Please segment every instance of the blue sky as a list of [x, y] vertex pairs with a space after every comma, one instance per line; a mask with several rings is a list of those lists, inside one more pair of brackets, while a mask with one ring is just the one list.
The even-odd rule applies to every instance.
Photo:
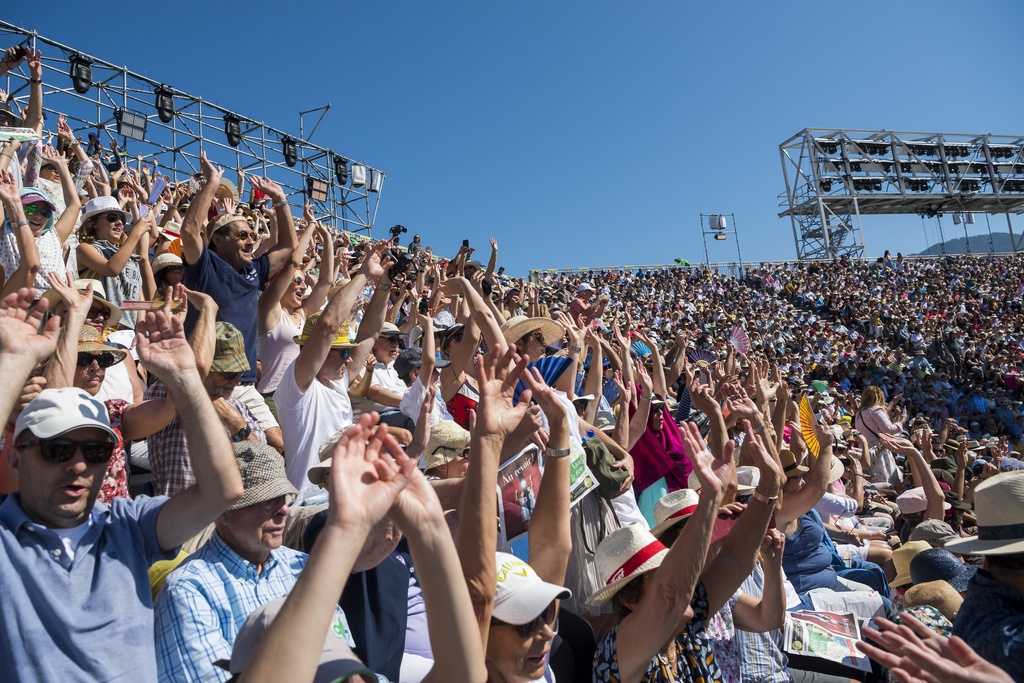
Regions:
[[[666, 263], [677, 257], [703, 262], [699, 213], [735, 212], [745, 260], [795, 258], [790, 221], [778, 218], [777, 197], [785, 188], [777, 145], [807, 126], [1024, 135], [1019, 71], [1024, 49], [1012, 30], [1024, 17], [1021, 2], [897, 2], [885, 4], [610, 2], [271, 3], [254, 0], [243, 5], [204, 2], [145, 3], [138, 11], [98, 11], [91, 5], [58, 2], [42, 8], [27, 2], [4, 9], [4, 19], [290, 132], [298, 133], [298, 110], [333, 104], [313, 141], [387, 171], [375, 235], [400, 222], [443, 253], [453, 253], [466, 237], [484, 253], [489, 235], [499, 240], [501, 262], [516, 275], [532, 268]], [[863, 222], [868, 254], [920, 251], [936, 238], [935, 220], [927, 222], [928, 243], [920, 217], [866, 217]], [[711, 261], [734, 260], [732, 240], [711, 245]], [[945, 218], [946, 237], [962, 236]], [[992, 228], [1005, 230], [1005, 219], [999, 216]], [[971, 235], [986, 230], [981, 219]]]

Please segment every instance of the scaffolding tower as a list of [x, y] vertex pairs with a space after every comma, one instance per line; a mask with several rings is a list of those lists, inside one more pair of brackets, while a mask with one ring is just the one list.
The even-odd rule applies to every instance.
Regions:
[[780, 217], [790, 216], [798, 259], [833, 259], [843, 255], [863, 257], [865, 249], [860, 216], [872, 214], [916, 214], [930, 218], [947, 213], [1005, 214], [1014, 252], [1020, 249], [1020, 241], [1014, 237], [1010, 214], [1024, 212], [1024, 136], [819, 129], [806, 129], [779, 145], [787, 191], [779, 195]]
[[[56, 135], [56, 115], [64, 114], [75, 135], [84, 139], [93, 132], [107, 150], [116, 136], [127, 161], [139, 155], [150, 165], [158, 157], [160, 169], [174, 181], [184, 180], [199, 172], [199, 153], [206, 151], [212, 163], [275, 180], [290, 195], [300, 194], [311, 202], [316, 217], [332, 227], [369, 235], [375, 221], [385, 174], [379, 170], [309, 141], [308, 137], [293, 135], [190, 94], [22, 28], [0, 21], [0, 50], [15, 45], [32, 45], [43, 52], [44, 131]], [[30, 85], [26, 63], [3, 76], [3, 86], [13, 107], [27, 107]]]

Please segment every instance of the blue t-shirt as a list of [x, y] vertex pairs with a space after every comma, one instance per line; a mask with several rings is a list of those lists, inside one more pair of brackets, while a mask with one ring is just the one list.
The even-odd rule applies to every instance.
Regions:
[[820, 519], [813, 510], [800, 517], [800, 526], [796, 533], [786, 538], [782, 567], [797, 593], [801, 594], [816, 588], [832, 588], [836, 582], [836, 573], [832, 566], [832, 555], [823, 540], [826, 531]]
[[[219, 307], [217, 318], [235, 326], [241, 333], [250, 367], [242, 376], [242, 383], [254, 383], [258, 374], [256, 368], [258, 345], [258, 296], [269, 277], [269, 258], [267, 253], [253, 261], [239, 273], [206, 246], [201, 256], [195, 264], [186, 264], [183, 276], [183, 284], [190, 289], [200, 291], [212, 297]], [[198, 311], [190, 308], [185, 323], [185, 333], [190, 335], [198, 319]]]
[[178, 550], [162, 553], [156, 536], [156, 521], [166, 497], [115, 498], [109, 506], [96, 501], [91, 513], [91, 525], [80, 539], [72, 561], [56, 532], [34, 525], [22, 510], [17, 493], [0, 497], [0, 673], [4, 680], [47, 681], [121, 680], [128, 681], [155, 681], [157, 676], [153, 605], [147, 568], [155, 561], [175, 558]]

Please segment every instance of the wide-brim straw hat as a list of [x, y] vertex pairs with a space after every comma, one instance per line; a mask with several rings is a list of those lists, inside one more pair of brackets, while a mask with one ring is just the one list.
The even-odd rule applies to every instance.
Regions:
[[907, 584], [912, 583], [912, 577], [910, 573], [910, 563], [917, 554], [925, 550], [931, 549], [931, 544], [926, 541], [911, 541], [892, 551], [892, 560], [898, 575], [889, 583], [890, 588], [894, 589]]
[[587, 599], [588, 604], [595, 606], [604, 604], [614, 596], [621, 588], [634, 579], [659, 567], [668, 553], [668, 549], [643, 526], [638, 523], [634, 523], [611, 532], [599, 545], [595, 554], [595, 564], [599, 575], [604, 585]]
[[470, 443], [471, 434], [460, 425], [452, 420], [440, 420], [431, 426], [430, 438], [423, 450], [426, 471], [441, 466], [455, 459]]
[[833, 456], [831, 462], [829, 478], [830, 483], [837, 481], [841, 478], [845, 470], [845, 466], [838, 457]]
[[673, 526], [682, 522], [690, 517], [696, 509], [699, 499], [699, 495], [695, 490], [687, 488], [674, 491], [666, 494], [655, 503], [653, 513], [656, 524], [651, 528], [650, 533], [658, 539], [665, 531]]
[[318, 453], [320, 463], [310, 468], [307, 472], [307, 477], [311, 483], [317, 486], [321, 486], [324, 479], [330, 471], [332, 464], [332, 458], [333, 452], [337, 443], [354, 425], [349, 425], [334, 433], [321, 447]]
[[153, 262], [152, 265], [153, 274], [155, 275], [167, 267], [176, 266], [183, 266], [183, 260], [178, 256], [172, 253], [168, 252], [156, 257]]
[[[354, 348], [358, 346], [349, 336], [349, 323], [346, 319], [339, 327], [331, 344], [331, 348], [335, 349]], [[293, 341], [301, 345], [306, 343], [320, 319], [323, 312], [318, 311], [309, 316], [305, 322], [301, 335], [293, 337]]]
[[[120, 307], [107, 300], [104, 287], [99, 280], [91, 279], [79, 279], [74, 282], [75, 289], [83, 293], [89, 284], [93, 284], [93, 301], [107, 306], [111, 312], [105, 325], [110, 328], [116, 328], [122, 316]], [[57, 292], [51, 289], [44, 293], [41, 298], [47, 301], [47, 310], [52, 313], [59, 313], [65, 308], [64, 303]]]
[[501, 326], [501, 331], [506, 342], [510, 345], [516, 343], [525, 335], [535, 330], [540, 331], [544, 338], [544, 345], [548, 346], [565, 336], [565, 329], [561, 324], [549, 318], [538, 317], [534, 318], [523, 315], [511, 318]]
[[115, 355], [118, 359], [114, 365], [124, 361], [127, 356], [127, 352], [121, 349], [106, 345], [102, 341], [102, 336], [100, 331], [90, 325], [83, 325], [79, 335], [78, 352], [96, 353], [109, 352]]
[[216, 192], [216, 197], [224, 199], [229, 198], [237, 203], [239, 200], [239, 193], [236, 185], [229, 179], [222, 177], [219, 182], [219, 185]]
[[995, 475], [976, 488], [974, 502], [978, 525], [978, 535], [945, 543], [945, 549], [961, 554], [1002, 555], [1024, 552], [1024, 471], [1014, 471]]
[[786, 478], [788, 479], [797, 477], [809, 471], [809, 468], [797, 462], [795, 454], [790, 449], [782, 449], [780, 452], [780, 459]]

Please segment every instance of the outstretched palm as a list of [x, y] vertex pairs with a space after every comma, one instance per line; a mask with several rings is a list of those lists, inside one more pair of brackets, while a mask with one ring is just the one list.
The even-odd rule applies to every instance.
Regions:
[[184, 370], [196, 370], [195, 356], [185, 336], [182, 321], [175, 316], [169, 320], [163, 312], [148, 312], [144, 320], [140, 319], [136, 325], [138, 355], [144, 367], [166, 382], [174, 373]]
[[22, 357], [33, 366], [48, 358], [55, 351], [60, 322], [60, 318], [56, 316], [48, 320], [42, 334], [39, 333], [43, 313], [46, 309], [45, 301], [41, 300], [33, 305], [36, 293], [34, 289], [23, 288], [0, 301], [0, 351], [5, 355]]

